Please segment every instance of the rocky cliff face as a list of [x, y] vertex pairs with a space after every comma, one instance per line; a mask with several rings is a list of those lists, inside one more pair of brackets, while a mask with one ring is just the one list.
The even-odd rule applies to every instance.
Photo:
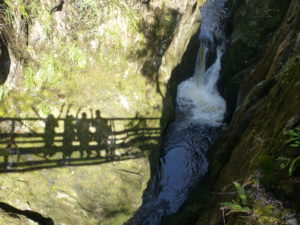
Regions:
[[[35, 1], [1, 0], [0, 18], [1, 44], [0, 99], [0, 131], [1, 135], [0, 170], [0, 224], [52, 224], [89, 224], [121, 224], [128, 219], [140, 205], [142, 193], [145, 188], [158, 155], [160, 132], [170, 119], [172, 110], [166, 106], [174, 104], [167, 85], [174, 67], [179, 64], [191, 38], [198, 29], [200, 22], [199, 7], [204, 1], [152, 1], [148, 2], [132, 1], [126, 3], [122, 1]], [[77, 117], [72, 123], [77, 124], [84, 112], [92, 122], [96, 110], [101, 110], [101, 117], [108, 118], [112, 132], [108, 137], [109, 150], [114, 153], [110, 156], [105, 149], [92, 150], [91, 154], [81, 148], [75, 135], [71, 146], [65, 146], [68, 132], [66, 126], [69, 116]], [[55, 139], [50, 148], [46, 143], [49, 138], [47, 123], [50, 114], [58, 121], [53, 133]], [[96, 140], [91, 140], [90, 145], [94, 145]], [[165, 114], [160, 124], [161, 114]], [[91, 126], [90, 133], [95, 132]]]
[[[149, 5], [132, 1], [128, 6], [116, 1], [107, 1], [109, 6], [93, 5], [94, 1], [67, 1], [60, 10], [59, 5], [45, 1], [31, 1], [36, 4], [23, 5], [17, 1], [5, 1], [6, 6], [0, 10], [13, 9], [7, 17], [0, 17], [3, 40], [0, 44], [1, 52], [0, 91], [1, 106], [0, 113], [2, 117], [10, 116], [23, 123], [16, 122], [14, 133], [23, 134], [42, 133], [45, 127], [44, 118], [51, 113], [56, 117], [61, 114], [64, 121], [67, 113], [75, 115], [79, 109], [90, 116], [90, 110], [100, 109], [104, 117], [137, 118], [135, 122], [119, 122], [115, 124], [117, 133], [122, 135], [129, 130], [163, 129], [172, 118], [177, 84], [193, 74], [198, 42], [195, 34], [200, 24], [199, 8], [203, 1], [150, 1]], [[299, 154], [299, 129], [300, 118], [299, 67], [299, 0], [286, 1], [230, 0], [229, 7], [232, 12], [231, 36], [228, 51], [224, 59], [224, 71], [218, 86], [227, 101], [228, 108], [226, 120], [229, 124], [211, 151], [211, 169], [207, 178], [178, 215], [165, 219], [165, 224], [220, 224], [223, 220], [220, 202], [234, 203], [222, 207], [226, 224], [263, 224], [274, 223], [283, 224], [295, 220], [293, 212], [299, 210], [299, 174], [297, 158]], [[141, 195], [150, 176], [150, 163], [154, 164], [156, 156], [148, 157], [152, 151], [159, 148], [159, 142], [154, 138], [142, 145], [132, 142], [131, 135], [119, 136], [130, 143], [128, 149], [123, 146], [117, 151], [117, 158], [128, 152], [141, 153], [149, 158], [138, 158], [101, 164], [96, 160], [92, 166], [71, 165], [62, 160], [63, 153], [56, 153], [42, 162], [55, 169], [36, 168], [34, 163], [49, 153], [47, 149], [42, 151], [36, 150], [44, 147], [25, 144], [24, 148], [30, 147], [31, 154], [9, 156], [7, 135], [13, 124], [9, 122], [1, 123], [1, 163], [2, 167], [0, 191], [1, 201], [22, 210], [35, 212], [60, 224], [121, 224], [129, 218], [141, 202]], [[3, 207], [0, 212], [0, 223], [25, 224], [35, 224], [19, 211], [9, 212]], [[244, 186], [247, 198], [246, 202], [240, 199], [243, 194], [234, 188], [233, 180]], [[79, 152], [74, 150], [74, 161], [80, 160]], [[146, 121], [150, 117], [162, 118], [161, 121]], [[16, 140], [25, 143], [29, 138], [25, 136]], [[25, 165], [28, 171], [24, 173], [17, 171]], [[63, 125], [59, 124], [57, 132], [64, 132]], [[137, 132], [132, 135], [136, 140], [142, 136]], [[29, 117], [35, 117], [31, 122], [21, 120]], [[38, 136], [35, 142], [41, 142], [42, 137]]]
[[[208, 177], [180, 213], [171, 218], [166, 218], [165, 224], [194, 224], [209, 225], [225, 223], [230, 224], [298, 224], [295, 212], [299, 211], [299, 172], [298, 163], [300, 152], [299, 140], [300, 108], [299, 75], [300, 71], [299, 50], [300, 45], [299, 38], [299, 0], [283, 1], [258, 1], [254, 0], [246, 1], [232, 1], [228, 3], [232, 13], [231, 36], [227, 54], [223, 59], [224, 68], [222, 77], [219, 83], [219, 87], [227, 101], [227, 119], [228, 125], [211, 151], [211, 165]], [[244, 193], [232, 183], [237, 182], [243, 186], [245, 193]]]

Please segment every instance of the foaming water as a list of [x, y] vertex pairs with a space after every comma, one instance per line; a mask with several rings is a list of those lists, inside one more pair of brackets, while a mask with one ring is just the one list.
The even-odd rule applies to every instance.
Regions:
[[[178, 106], [177, 108], [178, 114], [188, 114], [184, 122], [189, 123], [198, 123], [216, 127], [222, 124], [223, 119], [226, 108], [225, 100], [219, 94], [216, 86], [219, 76], [221, 68], [221, 59], [223, 55], [225, 47], [225, 41], [223, 21], [227, 18], [228, 13], [224, 6], [226, 0], [212, 0], [207, 2], [205, 6], [201, 9], [202, 19], [201, 29], [199, 37], [200, 41], [200, 44], [194, 75], [187, 80], [182, 82], [178, 87], [177, 94], [177, 102]], [[212, 65], [211, 63], [207, 69], [208, 59], [214, 59]]]
[[186, 119], [185, 123], [196, 123], [203, 124], [216, 127], [221, 125], [223, 120], [224, 115], [226, 108], [226, 104], [223, 98], [219, 94], [217, 90], [216, 85], [221, 67], [221, 57], [223, 53], [218, 48], [216, 62], [206, 71], [202, 74], [195, 73], [195, 75], [189, 79], [183, 82], [178, 86], [177, 96], [178, 112], [184, 114], [189, 114], [190, 116]]
[[221, 68], [221, 60], [225, 46], [225, 41], [223, 21], [226, 17], [227, 13], [224, 6], [226, 0], [211, 0], [206, 3], [201, 12], [203, 18], [199, 38], [201, 43], [199, 49], [194, 75], [190, 78], [179, 85], [177, 92], [176, 121], [169, 126], [164, 137], [162, 155], [160, 159], [158, 170], [152, 178], [148, 187], [143, 196], [143, 204], [133, 217], [128, 223], [132, 225], [159, 225], [163, 216], [176, 213], [187, 199], [190, 192], [193, 188], [200, 184], [201, 180], [208, 170], [208, 161], [206, 155], [207, 150], [216, 137], [226, 109], [226, 104], [223, 98], [219, 94], [216, 86]]

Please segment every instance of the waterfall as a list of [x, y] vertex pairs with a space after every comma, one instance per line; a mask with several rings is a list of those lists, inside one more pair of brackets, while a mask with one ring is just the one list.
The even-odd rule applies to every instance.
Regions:
[[[215, 63], [205, 71], [202, 66], [198, 68], [195, 72], [194, 76], [187, 80], [183, 82], [178, 86], [177, 97], [177, 106], [178, 113], [184, 114], [188, 114], [189, 119], [180, 122], [189, 123], [197, 123], [216, 127], [222, 125], [223, 118], [226, 108], [226, 104], [223, 98], [219, 94], [217, 90], [216, 85], [218, 78], [221, 66], [221, 62], [220, 61], [223, 54], [222, 50], [218, 46], [217, 50]], [[205, 56], [205, 48], [201, 54]], [[199, 62], [203, 63], [203, 60], [199, 60]], [[200, 49], [204, 49], [201, 46]]]
[[164, 139], [162, 156], [161, 156], [158, 170], [155, 175], [151, 179], [149, 186], [144, 194], [142, 205], [130, 222], [133, 225], [159, 225], [163, 216], [176, 213], [186, 200], [192, 188], [200, 184], [202, 177], [207, 173], [208, 167], [208, 161], [206, 157], [206, 153], [209, 147], [214, 140], [222, 123], [224, 114], [226, 109], [226, 103], [217, 91], [217, 83], [221, 67], [221, 60], [225, 47], [225, 39], [223, 23], [227, 16], [225, 8], [225, 0], [209, 0], [201, 10], [202, 18], [202, 23], [199, 38], [201, 43], [198, 51], [198, 55], [193, 76], [179, 84], [177, 92], [176, 121], [168, 126]]
[[[207, 2], [205, 6], [201, 9], [202, 21], [200, 35], [199, 34], [200, 44], [194, 75], [187, 80], [182, 82], [178, 87], [177, 96], [178, 111], [177, 114], [187, 114], [187, 120], [183, 121], [183, 123], [198, 123], [216, 127], [221, 125], [226, 108], [226, 104], [223, 98], [219, 94], [216, 86], [221, 68], [221, 60], [225, 47], [225, 43], [224, 28], [221, 23], [226, 19], [227, 12], [224, 7], [225, 0], [212, 0]], [[213, 58], [213, 63], [207, 68], [208, 63], [206, 58]]]

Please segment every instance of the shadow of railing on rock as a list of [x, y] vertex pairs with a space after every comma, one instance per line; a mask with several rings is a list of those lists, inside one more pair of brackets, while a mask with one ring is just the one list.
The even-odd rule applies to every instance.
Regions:
[[[66, 166], [75, 166], [94, 165], [104, 163], [134, 159], [143, 158], [156, 147], [157, 147], [160, 139], [160, 127], [151, 127], [151, 124], [159, 124], [159, 118], [89, 118], [83, 118], [78, 119], [69, 117], [63, 118], [56, 118], [49, 116], [45, 118], [0, 118], [0, 172], [14, 172], [29, 171], [47, 168], [54, 168]], [[44, 124], [44, 130], [40, 128]]]

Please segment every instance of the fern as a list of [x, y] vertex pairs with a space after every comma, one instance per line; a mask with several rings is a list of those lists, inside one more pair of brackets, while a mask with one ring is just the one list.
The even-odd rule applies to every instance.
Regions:
[[284, 134], [290, 137], [288, 139], [286, 142], [287, 144], [288, 142], [291, 147], [296, 147], [294, 148], [300, 147], [300, 125], [298, 126], [297, 127], [293, 129], [288, 131], [284, 131]]
[[225, 202], [221, 203], [222, 209], [226, 209], [230, 211], [227, 214], [227, 215], [231, 213], [251, 213], [251, 209], [248, 207], [244, 207], [237, 203], [238, 202], [233, 201], [231, 202]]
[[227, 214], [227, 215], [231, 213], [251, 213], [252, 210], [249, 208], [248, 203], [249, 205], [247, 197], [246, 192], [243, 186], [237, 182], [233, 182], [234, 185], [237, 191], [238, 196], [241, 201], [241, 204], [233, 200], [230, 202], [224, 202], [219, 204], [223, 207], [221, 209], [229, 210], [229, 212]]
[[243, 206], [249, 205], [248, 204], [247, 196], [245, 190], [242, 185], [236, 182], [233, 182], [234, 185], [237, 190], [238, 195], [241, 201]]
[[291, 163], [289, 167], [289, 176], [292, 176], [295, 170], [299, 165], [298, 163], [300, 160], [300, 156], [298, 156], [298, 157], [294, 159]]

